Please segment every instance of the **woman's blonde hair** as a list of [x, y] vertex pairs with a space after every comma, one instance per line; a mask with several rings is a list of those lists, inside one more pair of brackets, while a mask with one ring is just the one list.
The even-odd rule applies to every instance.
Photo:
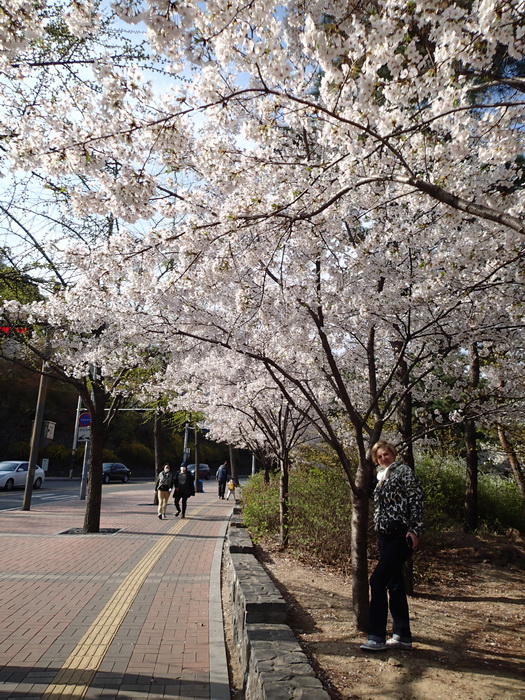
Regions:
[[376, 456], [379, 449], [388, 450], [392, 455], [395, 461], [397, 455], [397, 451], [393, 444], [389, 442], [384, 440], [379, 440], [381, 441], [376, 442], [371, 449], [371, 458], [374, 464], [377, 464]]

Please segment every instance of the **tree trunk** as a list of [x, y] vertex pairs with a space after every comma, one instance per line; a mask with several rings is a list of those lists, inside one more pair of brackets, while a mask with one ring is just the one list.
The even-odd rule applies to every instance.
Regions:
[[[154, 453], [154, 480], [156, 483], [157, 475], [163, 468], [162, 439], [162, 416], [157, 412], [155, 412], [153, 422]], [[154, 489], [153, 505], [158, 505], [158, 493]]]
[[[478, 454], [476, 436], [476, 423], [472, 418], [466, 418], [464, 425], [464, 438], [466, 450], [466, 479], [465, 502], [465, 511], [464, 532], [476, 531], [478, 523], [477, 498], [478, 486]], [[473, 394], [478, 387], [479, 381], [479, 359], [477, 343], [473, 342], [469, 349], [470, 370], [469, 373], [469, 383]]]
[[407, 392], [403, 398], [399, 407], [398, 414], [399, 427], [403, 442], [403, 449], [402, 454], [405, 462], [413, 471], [415, 468], [415, 463], [413, 449], [413, 437], [412, 414], [412, 396], [410, 392]]
[[162, 415], [155, 411], [153, 425], [154, 451], [155, 468], [154, 477], [163, 469], [163, 440], [162, 427], [163, 429]]
[[523, 472], [523, 469], [512, 444], [508, 439], [504, 425], [500, 418], [498, 419], [497, 424], [498, 435], [500, 443], [508, 459], [513, 475], [518, 487], [524, 509], [525, 509], [525, 476]]
[[264, 476], [264, 483], [269, 485], [270, 481], [271, 469], [271, 464], [268, 458], [265, 458], [263, 462]]
[[199, 491], [199, 470], [200, 460], [199, 437], [199, 430], [196, 423], [194, 429], [194, 441], [195, 463], [195, 477], [194, 486], [196, 495]]
[[239, 485], [237, 471], [234, 448], [230, 444], [229, 449], [230, 474], [236, 485]]
[[281, 460], [280, 468], [280, 538], [282, 547], [287, 549], [289, 542], [289, 466], [287, 458]]
[[476, 425], [474, 420], [466, 419], [464, 429], [464, 436], [466, 451], [466, 479], [465, 502], [465, 512], [464, 531], [467, 532], [476, 530], [478, 521], [477, 506], [478, 466], [478, 457], [476, 437]]
[[[408, 366], [404, 357], [399, 361], [398, 375], [405, 392], [398, 409], [398, 422], [403, 444], [402, 456], [407, 465], [415, 472], [415, 463], [413, 449], [412, 403], [412, 395], [409, 389], [409, 381]], [[403, 575], [406, 591], [408, 595], [413, 595], [414, 588], [413, 560], [411, 556], [403, 565]]]
[[[351, 520], [351, 571], [352, 603], [357, 629], [362, 632], [367, 632], [369, 609], [368, 551], [368, 539], [370, 504], [370, 495], [372, 491], [374, 471], [374, 466], [369, 458], [362, 432], [356, 430], [356, 438], [359, 460], [355, 476], [355, 484], [351, 494], [352, 515]], [[375, 433], [371, 438], [374, 443], [378, 437]]]
[[[412, 394], [410, 390], [410, 380], [408, 364], [403, 353], [399, 360], [396, 375], [403, 389], [403, 394], [397, 412], [398, 428], [402, 438], [403, 444], [402, 455], [405, 462], [414, 471], [415, 465], [413, 450], [412, 401]], [[403, 351], [403, 343], [399, 341], [393, 341], [392, 346], [397, 353], [401, 354]]]
[[86, 504], [86, 508], [83, 531], [87, 533], [98, 533], [100, 529], [102, 490], [102, 470], [105, 429], [104, 423], [105, 415], [104, 411], [106, 396], [102, 389], [94, 382], [93, 387], [93, 397], [85, 404], [90, 406], [91, 422], [91, 445], [88, 470], [88, 488]]
[[369, 513], [369, 497], [363, 493], [352, 495], [352, 514], [351, 523], [352, 527], [351, 538], [351, 560], [352, 568], [351, 577], [353, 610], [358, 630], [367, 632], [369, 607], [368, 578], [368, 535]]

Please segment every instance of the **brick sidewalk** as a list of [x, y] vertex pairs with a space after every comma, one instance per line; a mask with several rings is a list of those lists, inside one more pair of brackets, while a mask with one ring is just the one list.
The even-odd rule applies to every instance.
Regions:
[[[206, 485], [207, 491], [189, 500], [186, 519], [175, 518], [171, 499], [166, 520], [157, 519], [152, 484], [103, 486], [101, 529], [119, 528], [116, 534], [78, 535], [62, 534], [65, 530], [82, 527], [86, 502], [77, 500], [33, 503], [30, 511], [0, 511], [0, 545], [2, 549], [2, 592], [0, 608], [0, 699], [114, 698], [125, 699], [150, 698], [227, 700], [229, 693], [220, 603], [220, 560], [224, 535], [233, 504], [218, 499], [213, 485]], [[52, 491], [52, 482], [47, 482], [45, 491]]]

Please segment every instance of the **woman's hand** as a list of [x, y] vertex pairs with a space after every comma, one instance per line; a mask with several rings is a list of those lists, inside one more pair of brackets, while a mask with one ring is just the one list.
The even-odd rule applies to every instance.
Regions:
[[419, 537], [414, 533], [410, 531], [409, 531], [406, 536], [407, 539], [410, 547], [414, 550], [416, 549], [419, 543]]

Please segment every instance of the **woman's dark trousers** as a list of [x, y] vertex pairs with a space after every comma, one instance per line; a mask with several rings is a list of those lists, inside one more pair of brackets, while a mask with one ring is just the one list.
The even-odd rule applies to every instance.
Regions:
[[[186, 509], [187, 502], [188, 496], [182, 494], [176, 491], [176, 493], [174, 501], [177, 514], [182, 511], [182, 516], [185, 517]], [[181, 500], [182, 502], [182, 509], [181, 506]]]
[[404, 536], [378, 534], [378, 539], [380, 556], [376, 567], [370, 578], [371, 597], [369, 615], [368, 638], [380, 642], [384, 642], [386, 637], [387, 616], [389, 607], [393, 622], [393, 634], [403, 642], [412, 642], [410, 626], [408, 605], [403, 575], [403, 565], [410, 555], [411, 551]]

